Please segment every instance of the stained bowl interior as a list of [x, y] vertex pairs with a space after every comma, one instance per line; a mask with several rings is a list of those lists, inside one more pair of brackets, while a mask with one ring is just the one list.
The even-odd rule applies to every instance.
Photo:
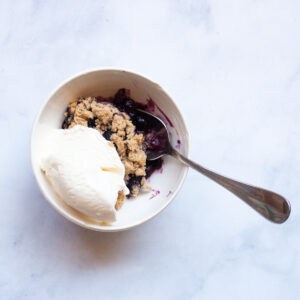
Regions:
[[117, 70], [96, 70], [79, 75], [66, 82], [55, 91], [48, 100], [37, 117], [32, 133], [31, 148], [33, 170], [39, 185], [46, 199], [64, 216], [71, 221], [79, 225], [90, 229], [104, 231], [115, 231], [127, 229], [142, 223], [156, 215], [169, 204], [178, 191], [186, 175], [187, 168], [183, 165], [171, 157], [164, 157], [164, 162], [162, 170], [154, 173], [149, 179], [149, 184], [155, 190], [152, 192], [143, 192], [135, 199], [126, 201], [122, 209], [118, 212], [117, 221], [109, 226], [103, 226], [98, 222], [88, 218], [65, 204], [63, 200], [59, 198], [46, 179], [41, 171], [39, 165], [41, 152], [41, 146], [53, 128], [61, 128], [64, 112], [69, 102], [80, 96], [102, 96], [106, 97], [113, 96], [119, 88], [125, 88], [130, 89], [132, 98], [138, 102], [145, 103], [151, 99], [157, 104], [155, 113], [165, 120], [171, 133], [172, 143], [177, 146], [182, 153], [187, 154], [188, 150], [188, 133], [183, 119], [179, 110], [172, 100], [159, 85], [139, 75], [127, 71]]

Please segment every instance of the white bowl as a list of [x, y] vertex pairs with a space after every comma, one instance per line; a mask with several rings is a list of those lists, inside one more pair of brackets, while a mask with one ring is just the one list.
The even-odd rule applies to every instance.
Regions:
[[[180, 140], [180, 151], [187, 156], [188, 150], [188, 134], [185, 123], [179, 110], [176, 105], [167, 93], [157, 84], [146, 78], [131, 72], [121, 70], [105, 69], [100, 69], [79, 74], [62, 84], [50, 97], [42, 108], [36, 119], [33, 129], [31, 141], [31, 155], [33, 171], [39, 186], [46, 199], [51, 203], [56, 210], [69, 220], [83, 227], [94, 230], [103, 231], [118, 231], [127, 229], [141, 224], [155, 216], [160, 212], [173, 200], [180, 188], [187, 173], [188, 168], [173, 158], [168, 156], [164, 156], [163, 170], [152, 175], [149, 180], [149, 185], [160, 193], [154, 197], [155, 193], [143, 193], [133, 200], [127, 200], [117, 215], [117, 221], [108, 226], [103, 226], [98, 222], [87, 217], [65, 204], [63, 200], [59, 198], [40, 170], [40, 149], [42, 144], [49, 134], [55, 128], [60, 128], [64, 117], [63, 115], [68, 103], [80, 96], [113, 96], [119, 88], [125, 88], [130, 89], [132, 98], [137, 101], [142, 103], [146, 103], [148, 99], [152, 98], [160, 109], [156, 109], [156, 114], [166, 121], [169, 127], [171, 133], [172, 141], [174, 145]], [[166, 120], [162, 112], [166, 114], [170, 121]], [[170, 126], [170, 122], [174, 126]]]

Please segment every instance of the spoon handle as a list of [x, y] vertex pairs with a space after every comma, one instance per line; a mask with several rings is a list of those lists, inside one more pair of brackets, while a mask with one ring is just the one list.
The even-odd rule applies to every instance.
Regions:
[[177, 159], [187, 165], [193, 168], [199, 172], [213, 180], [234, 194], [245, 202], [255, 210], [267, 219], [275, 223], [281, 223], [285, 222], [288, 218], [290, 214], [290, 204], [286, 199], [279, 195], [273, 192], [257, 187], [249, 185], [236, 181], [215, 173], [190, 160], [172, 148], [170, 154]]

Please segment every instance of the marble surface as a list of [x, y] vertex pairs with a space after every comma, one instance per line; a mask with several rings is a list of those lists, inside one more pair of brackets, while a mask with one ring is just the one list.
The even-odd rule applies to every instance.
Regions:
[[[0, 180], [1, 209], [0, 228], [0, 299], [270, 299], [300, 299], [300, 222], [299, 218], [300, 200], [300, 127], [299, 122], [300, 98], [300, 2], [295, 0], [251, 0], [101, 1], [17, 1], [1, 0], [0, 5], [0, 92], [1, 96], [0, 129], [2, 140], [0, 151], [0, 165], [2, 173]], [[66, 78], [85, 69], [112, 66], [138, 71], [157, 81], [173, 96], [185, 116], [191, 137], [190, 156], [206, 166], [235, 178], [271, 189], [286, 196], [291, 201], [293, 212], [288, 222], [280, 226], [269, 223], [228, 192], [191, 170], [180, 193], [168, 209], [151, 221], [133, 230], [112, 234], [105, 234], [87, 231], [65, 220], [53, 210], [43, 198], [32, 175], [30, 164], [30, 134], [34, 117], [49, 93]]]

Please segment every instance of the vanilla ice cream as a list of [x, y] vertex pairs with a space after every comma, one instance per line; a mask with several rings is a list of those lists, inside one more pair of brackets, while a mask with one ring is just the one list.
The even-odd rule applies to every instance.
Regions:
[[125, 169], [116, 150], [111, 142], [107, 141], [97, 130], [83, 126], [78, 125], [70, 129], [55, 129], [52, 134], [47, 139], [42, 150], [41, 167], [57, 194], [70, 206], [88, 216], [100, 221], [111, 222], [116, 221], [116, 213], [115, 206], [119, 191], [123, 191], [127, 195], [129, 192], [124, 181]]

